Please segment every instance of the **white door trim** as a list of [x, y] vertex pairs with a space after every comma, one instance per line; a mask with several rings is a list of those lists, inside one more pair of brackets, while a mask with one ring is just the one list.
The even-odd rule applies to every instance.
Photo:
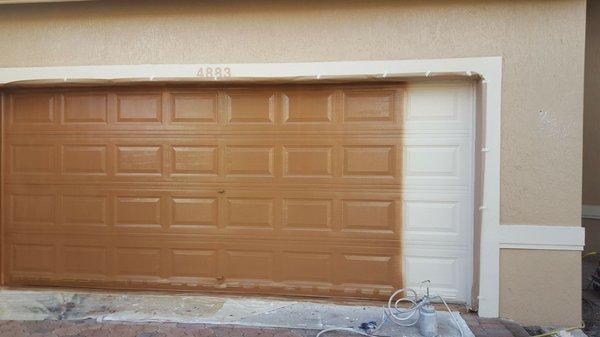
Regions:
[[[480, 258], [479, 295], [479, 315], [483, 317], [497, 317], [499, 313], [499, 272], [500, 172], [501, 93], [502, 67], [502, 57], [476, 57], [468, 58], [417, 60], [360, 61], [292, 63], [215, 64], [114, 65], [5, 68], [0, 68], [0, 85], [13, 82], [30, 81], [41, 83], [72, 83], [87, 82], [103, 84], [159, 80], [228, 82], [229, 81], [290, 81], [338, 79], [358, 80], [427, 77], [448, 75], [455, 76], [479, 76], [481, 80], [483, 99], [481, 112], [485, 117], [482, 147], [484, 152], [482, 214]], [[226, 77], [205, 77], [208, 68], [213, 76], [219, 68], [222, 75], [231, 75]], [[200, 68], [203, 68], [202, 77], [198, 76]]]

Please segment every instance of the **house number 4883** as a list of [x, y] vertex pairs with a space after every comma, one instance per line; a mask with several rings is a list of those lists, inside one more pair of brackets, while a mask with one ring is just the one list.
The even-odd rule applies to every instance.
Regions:
[[231, 69], [228, 67], [200, 67], [197, 73], [198, 78], [199, 77], [231, 77]]

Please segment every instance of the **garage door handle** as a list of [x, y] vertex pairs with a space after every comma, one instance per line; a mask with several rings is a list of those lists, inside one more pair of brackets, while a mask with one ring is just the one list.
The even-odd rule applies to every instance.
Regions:
[[217, 191], [219, 192], [218, 193], [222, 194], [225, 193], [225, 190], [221, 189]]

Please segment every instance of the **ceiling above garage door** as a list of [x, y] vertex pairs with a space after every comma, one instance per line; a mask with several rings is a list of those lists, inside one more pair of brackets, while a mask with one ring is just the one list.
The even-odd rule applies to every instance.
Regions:
[[[11, 90], [4, 95], [3, 245], [4, 273], [8, 284], [61, 285], [148, 289], [198, 289], [322, 296], [383, 298], [403, 284], [402, 246], [403, 220], [410, 221], [419, 240], [439, 240], [449, 224], [451, 233], [467, 237], [463, 229], [470, 222], [463, 218], [468, 195], [438, 197], [418, 192], [419, 182], [437, 186], [465, 184], [470, 172], [453, 170], [464, 165], [466, 147], [459, 148], [445, 137], [409, 139], [410, 152], [405, 153], [405, 123], [417, 123], [430, 117], [445, 125], [446, 110], [428, 110], [429, 115], [414, 115], [434, 96], [407, 98], [405, 85], [356, 85], [249, 86], [231, 87], [127, 87]], [[414, 253], [405, 259], [415, 276], [421, 277], [419, 268], [441, 257]], [[451, 101], [439, 101], [453, 114], [472, 101], [455, 100], [465, 90], [451, 86]], [[445, 273], [457, 273], [466, 268], [433, 263]], [[409, 192], [410, 206], [412, 218], [403, 213], [403, 194]], [[451, 247], [467, 242], [456, 235], [441, 243]], [[429, 204], [441, 217], [426, 216]], [[437, 158], [429, 162], [422, 156], [433, 154]], [[465, 286], [458, 278], [450, 287]], [[406, 181], [403, 170], [415, 173]], [[442, 169], [442, 177], [428, 179]], [[403, 110], [414, 104], [412, 115]]]

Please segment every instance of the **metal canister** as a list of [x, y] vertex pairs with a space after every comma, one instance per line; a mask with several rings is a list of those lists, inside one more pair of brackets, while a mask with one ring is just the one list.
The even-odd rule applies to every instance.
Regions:
[[435, 310], [433, 306], [428, 304], [421, 307], [419, 314], [420, 314], [418, 323], [419, 329], [420, 334], [425, 337], [434, 337], [438, 336], [437, 315]]

